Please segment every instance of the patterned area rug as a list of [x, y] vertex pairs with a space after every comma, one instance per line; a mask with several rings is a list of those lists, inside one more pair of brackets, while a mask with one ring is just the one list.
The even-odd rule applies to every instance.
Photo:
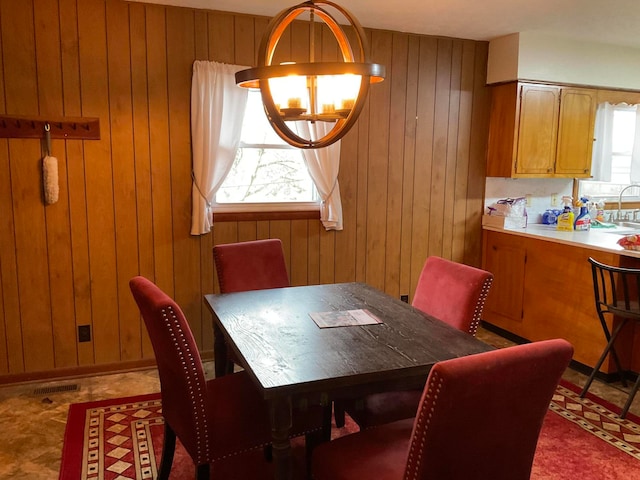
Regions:
[[620, 409], [599, 398], [589, 394], [583, 400], [579, 396], [580, 389], [574, 385], [563, 381], [558, 387], [549, 408], [562, 417], [576, 424], [588, 432], [614, 447], [630, 455], [636, 459], [640, 460], [640, 427], [638, 423], [638, 418], [629, 413], [625, 419], [621, 419], [618, 415]]
[[[563, 381], [556, 391], [542, 430], [531, 478], [545, 480], [611, 480], [640, 478], [640, 432], [639, 419], [631, 414], [624, 420], [615, 415], [619, 409], [592, 395], [584, 399], [579, 399], [577, 386]], [[149, 479], [156, 478], [163, 433], [162, 407], [159, 393], [151, 395], [72, 405], [69, 414], [61, 463], [60, 480], [108, 480]], [[214, 465], [212, 478], [241, 480], [260, 478], [273, 478], [270, 464], [264, 462], [263, 453], [259, 450], [234, 459], [226, 464]], [[191, 479], [194, 475], [194, 467], [185, 451], [178, 444], [171, 479]], [[294, 443], [294, 461], [298, 478], [304, 478], [304, 458], [302, 444]], [[349, 420], [343, 429], [334, 429], [332, 436], [337, 437], [358, 430]]]

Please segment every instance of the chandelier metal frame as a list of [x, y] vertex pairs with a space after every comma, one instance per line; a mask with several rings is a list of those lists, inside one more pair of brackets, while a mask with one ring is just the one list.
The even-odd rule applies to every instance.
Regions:
[[[275, 132], [290, 145], [304, 149], [322, 148], [334, 143], [343, 137], [355, 123], [365, 103], [370, 84], [382, 82], [385, 76], [385, 66], [370, 62], [368, 42], [363, 28], [354, 16], [345, 9], [332, 2], [310, 0], [284, 10], [272, 18], [261, 41], [258, 54], [258, 66], [237, 72], [236, 83], [240, 86], [250, 88], [259, 88], [267, 117]], [[318, 112], [315, 103], [316, 76], [352, 74], [361, 76], [359, 91], [352, 107], [329, 112]], [[286, 29], [297, 17], [306, 12], [310, 12], [310, 62], [303, 63], [272, 64], [276, 47]], [[291, 75], [307, 76], [309, 84], [309, 108], [307, 112], [301, 109], [281, 108], [276, 107], [268, 79], [278, 77], [285, 77]], [[343, 62], [314, 62], [315, 16], [319, 17], [329, 28], [337, 41], [342, 56]], [[286, 121], [315, 121], [335, 122], [334, 126], [325, 136], [315, 139], [301, 137], [288, 126]], [[356, 34], [358, 56], [356, 57], [344, 30], [324, 6], [333, 8], [349, 21]]]

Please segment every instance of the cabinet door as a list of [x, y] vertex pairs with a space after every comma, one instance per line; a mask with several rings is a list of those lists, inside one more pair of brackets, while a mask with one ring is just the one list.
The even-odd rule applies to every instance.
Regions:
[[485, 245], [483, 259], [483, 268], [495, 276], [485, 305], [483, 317], [485, 321], [516, 334], [522, 334], [521, 327], [523, 312], [523, 303], [525, 272], [526, 252], [519, 236], [489, 231], [485, 231]]
[[520, 110], [518, 132], [518, 139], [517, 162], [515, 171], [517, 175], [553, 176], [556, 154], [560, 88], [558, 87], [523, 84], [520, 91]]
[[561, 93], [557, 155], [555, 172], [560, 176], [590, 177], [596, 106], [596, 91], [587, 89], [571, 88], [563, 88]]
[[515, 82], [491, 87], [491, 101], [490, 118], [487, 151], [487, 177], [512, 177], [517, 150], [516, 138], [517, 118], [519, 109], [518, 100], [519, 85]]

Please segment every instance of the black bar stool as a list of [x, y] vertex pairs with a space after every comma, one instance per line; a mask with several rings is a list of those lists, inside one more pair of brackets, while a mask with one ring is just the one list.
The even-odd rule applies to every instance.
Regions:
[[[601, 356], [595, 366], [580, 395], [582, 399], [585, 395], [608, 354], [611, 353], [624, 386], [627, 386], [623, 369], [614, 346], [617, 336], [629, 321], [640, 321], [640, 269], [616, 267], [603, 264], [591, 258], [587, 260], [591, 263], [596, 308], [605, 336], [608, 342]], [[640, 385], [640, 374], [638, 378], [630, 392], [626, 403], [621, 411], [620, 418], [625, 417]], [[605, 321], [604, 314], [611, 314], [620, 320], [611, 333]]]

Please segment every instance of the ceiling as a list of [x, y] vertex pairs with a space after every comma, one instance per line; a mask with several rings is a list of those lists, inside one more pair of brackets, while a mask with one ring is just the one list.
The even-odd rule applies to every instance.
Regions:
[[[640, 48], [640, 0], [534, 0], [530, 1], [502, 0], [336, 0], [338, 4], [350, 11], [364, 27], [476, 40], [490, 40], [497, 37], [518, 32], [538, 32], [585, 41], [631, 47]], [[270, 16], [303, 0], [132, 0], [154, 3]]]

